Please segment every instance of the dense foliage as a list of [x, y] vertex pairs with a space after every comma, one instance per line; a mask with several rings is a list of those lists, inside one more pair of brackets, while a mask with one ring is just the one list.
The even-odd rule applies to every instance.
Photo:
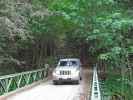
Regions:
[[[105, 77], [105, 82], [106, 86], [114, 87], [114, 89], [109, 88], [108, 91], [111, 91], [110, 95], [114, 97], [114, 93], [119, 98], [124, 98], [127, 100], [131, 100], [133, 94], [130, 89], [133, 89], [132, 83], [133, 75], [133, 68], [131, 60], [129, 60], [129, 56], [133, 53], [133, 1], [131, 0], [1, 0], [0, 3], [0, 53], [0, 67], [2, 70], [1, 72], [8, 74], [10, 69], [10, 72], [15, 72], [33, 69], [43, 67], [46, 62], [51, 62], [54, 56], [56, 56], [60, 53], [61, 54], [67, 54], [76, 56], [80, 56], [82, 60], [89, 59], [89, 61], [94, 63], [98, 62], [103, 68], [108, 77]], [[116, 77], [112, 76], [116, 74]], [[125, 93], [126, 89], [128, 91]]]
[[60, 25], [59, 24], [55, 25], [56, 23], [56, 17], [54, 17], [53, 13], [49, 11], [48, 10], [44, 5], [45, 3], [40, 4], [40, 2], [38, 1], [33, 0], [32, 2], [28, 0], [1, 0], [0, 3], [0, 27], [1, 25], [0, 32], [0, 53], [1, 51], [0, 58], [0, 66], [1, 70], [0, 72], [1, 74], [5, 74], [27, 70], [43, 67], [46, 62], [46, 61], [51, 62], [46, 59], [54, 59], [50, 57], [55, 55], [55, 49], [57, 49], [57, 45], [59, 44], [60, 38], [63, 36], [59, 33], [63, 33], [58, 29]]

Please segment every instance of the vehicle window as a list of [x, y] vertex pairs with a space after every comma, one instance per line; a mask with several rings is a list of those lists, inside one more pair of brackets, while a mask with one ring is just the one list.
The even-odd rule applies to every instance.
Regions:
[[60, 65], [58, 66], [67, 66], [68, 64], [68, 62], [66, 61], [60, 61]]
[[78, 65], [77, 61], [70, 61], [69, 65], [72, 66], [77, 66]]

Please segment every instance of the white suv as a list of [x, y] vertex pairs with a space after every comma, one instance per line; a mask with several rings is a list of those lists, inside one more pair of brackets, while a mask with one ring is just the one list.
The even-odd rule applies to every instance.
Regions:
[[66, 59], [60, 59], [57, 66], [53, 72], [53, 83], [56, 84], [63, 82], [73, 82], [73, 81], [77, 83], [78, 85], [81, 79], [81, 63], [79, 59], [75, 58], [68, 58]]

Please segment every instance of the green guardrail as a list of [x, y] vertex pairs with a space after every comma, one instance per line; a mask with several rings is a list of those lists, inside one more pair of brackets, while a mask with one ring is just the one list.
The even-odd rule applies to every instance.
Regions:
[[43, 68], [45, 69], [40, 69], [32, 71], [23, 72], [21, 73], [13, 74], [2, 76], [0, 76], [0, 95], [2, 95], [6, 93], [10, 92], [19, 88], [21, 88], [28, 85], [33, 83], [34, 82], [41, 80], [42, 80], [47, 77], [48, 73], [48, 68]]
[[109, 93], [107, 90], [107, 87], [105, 87], [104, 81], [100, 81], [100, 86], [101, 96], [101, 100], [111, 100]]
[[98, 68], [97, 64], [96, 64], [93, 69], [93, 78], [92, 85], [91, 90], [92, 88], [91, 93], [91, 100], [101, 100], [101, 94], [99, 81], [98, 76], [97, 68]]

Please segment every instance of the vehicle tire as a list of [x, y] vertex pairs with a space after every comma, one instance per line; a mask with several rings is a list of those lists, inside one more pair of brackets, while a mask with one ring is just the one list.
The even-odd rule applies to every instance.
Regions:
[[82, 80], [82, 77], [80, 75], [80, 80]]
[[53, 81], [53, 82], [54, 85], [58, 85], [58, 82], [57, 81]]
[[76, 80], [75, 83], [75, 84], [79, 84], [80, 82], [80, 80]]

